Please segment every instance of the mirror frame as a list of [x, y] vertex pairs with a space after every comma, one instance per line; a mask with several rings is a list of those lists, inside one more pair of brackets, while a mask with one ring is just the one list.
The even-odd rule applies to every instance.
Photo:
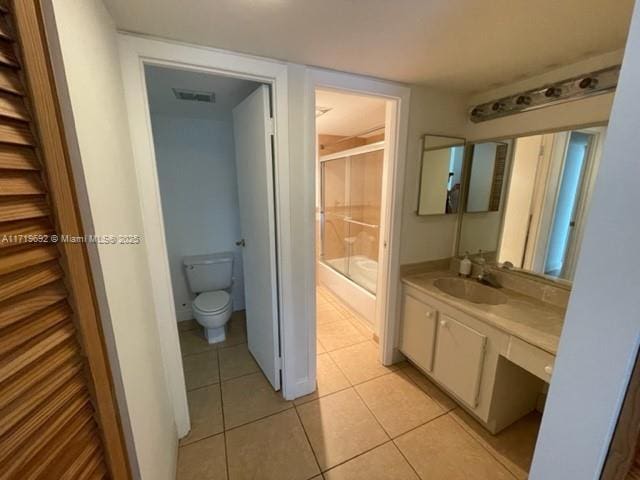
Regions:
[[[456, 215], [460, 212], [425, 214], [420, 214], [420, 202], [422, 191], [422, 178], [424, 166], [424, 155], [425, 151], [434, 150], [459, 146], [463, 146], [463, 162], [461, 176], [463, 180], [462, 190], [460, 191], [461, 199], [464, 192], [464, 183], [466, 156], [467, 139], [463, 137], [442, 134], [428, 133], [424, 133], [421, 137], [421, 144], [419, 160], [419, 168], [417, 180], [418, 184], [416, 208], [414, 212], [417, 217], [430, 217], [442, 215]], [[437, 137], [451, 139], [452, 143], [443, 145], [432, 149], [426, 148], [426, 137]], [[459, 206], [458, 210], [462, 209]]]
[[[598, 127], [608, 127], [608, 121], [603, 122], [595, 122], [559, 127], [551, 129], [534, 130], [517, 134], [508, 134], [503, 136], [484, 139], [467, 140], [465, 144], [465, 149], [462, 175], [464, 180], [461, 194], [465, 200], [465, 205], [458, 213], [456, 231], [453, 254], [454, 258], [464, 258], [459, 252], [464, 212], [466, 205], [466, 199], [470, 170], [471, 156], [469, 151], [467, 150], [466, 145], [471, 144], [506, 141], [536, 135], [542, 135], [584, 129]], [[497, 269], [502, 272], [507, 272], [531, 280], [539, 281], [546, 284], [571, 290], [574, 281], [551, 276], [516, 267], [505, 269], [497, 262], [487, 262], [489, 268]], [[508, 168], [508, 172], [505, 173], [505, 180], [507, 187], [510, 183], [513, 163], [510, 157]], [[504, 211], [500, 223], [500, 232], [499, 239], [501, 238], [504, 218]], [[509, 154], [512, 156], [515, 149]], [[508, 201], [505, 197], [504, 202]]]

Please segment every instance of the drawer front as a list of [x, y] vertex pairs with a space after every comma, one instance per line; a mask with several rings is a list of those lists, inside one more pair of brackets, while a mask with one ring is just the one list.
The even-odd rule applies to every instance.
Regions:
[[507, 354], [508, 359], [522, 368], [542, 379], [547, 382], [550, 382], [551, 377], [555, 360], [554, 356], [543, 350], [519, 339], [515, 337], [511, 337]]
[[434, 370], [434, 377], [467, 404], [473, 408], [477, 407], [486, 347], [487, 337], [479, 332], [465, 325], [446, 315], [441, 313], [438, 326]]
[[432, 371], [433, 365], [433, 355], [437, 320], [438, 314], [437, 310], [429, 305], [422, 302], [409, 295], [404, 295], [403, 306], [402, 328], [400, 337], [400, 349], [410, 360], [423, 369], [427, 371]]

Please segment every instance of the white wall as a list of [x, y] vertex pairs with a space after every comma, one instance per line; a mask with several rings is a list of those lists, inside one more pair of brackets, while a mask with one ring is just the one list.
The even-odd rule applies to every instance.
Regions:
[[621, 77], [616, 94], [599, 171], [597, 176], [571, 296], [547, 402], [530, 475], [531, 480], [585, 480], [599, 478], [623, 397], [637, 353], [640, 334], [639, 314], [640, 310], [640, 257], [634, 254], [640, 241], [640, 224], [632, 213], [640, 203], [640, 189], [637, 184], [640, 173], [638, 158], [640, 123], [640, 104], [637, 100], [637, 87], [640, 83], [640, 10], [637, 4], [632, 20]]
[[184, 256], [228, 251], [234, 253], [234, 283], [232, 289], [234, 310], [244, 310], [244, 288], [241, 253], [234, 244], [240, 237], [240, 225], [232, 118], [230, 111], [226, 120], [189, 117], [155, 113], [151, 116], [167, 246], [176, 311], [178, 321], [192, 319], [191, 304], [193, 296], [189, 290], [182, 264]]
[[464, 137], [465, 120], [467, 115], [465, 98], [458, 95], [438, 91], [424, 87], [413, 86], [411, 90], [410, 110], [404, 192], [401, 241], [400, 264], [406, 264], [451, 257], [456, 230], [457, 215], [416, 216], [420, 176], [421, 140], [422, 135], [427, 134]]
[[[125, 107], [115, 29], [109, 14], [99, 0], [54, 0], [53, 8], [76, 133], [82, 171], [74, 170], [75, 175], [85, 184], [89, 199], [90, 214], [96, 234], [141, 234], [142, 227], [135, 173]], [[113, 245], [99, 245], [96, 250], [104, 284], [106, 302], [99, 304], [103, 318], [110, 318], [139, 469], [142, 478], [157, 480], [174, 478], [177, 447], [177, 434], [166, 384], [155, 317], [146, 252], [144, 244], [137, 246]], [[135, 455], [132, 466], [137, 469]]]

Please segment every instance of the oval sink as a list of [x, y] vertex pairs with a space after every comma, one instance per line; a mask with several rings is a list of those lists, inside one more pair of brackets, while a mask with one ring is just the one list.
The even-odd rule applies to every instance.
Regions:
[[434, 280], [434, 285], [443, 292], [458, 298], [466, 300], [473, 303], [495, 305], [503, 304], [507, 302], [508, 297], [504, 294], [495, 289], [470, 280], [455, 278], [442, 278]]

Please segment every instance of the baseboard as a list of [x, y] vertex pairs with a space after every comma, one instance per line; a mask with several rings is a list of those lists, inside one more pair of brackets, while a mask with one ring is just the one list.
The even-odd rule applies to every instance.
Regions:
[[185, 321], [189, 320], [194, 318], [192, 310], [189, 306], [184, 308], [178, 309], [176, 311], [176, 317], [178, 322]]

